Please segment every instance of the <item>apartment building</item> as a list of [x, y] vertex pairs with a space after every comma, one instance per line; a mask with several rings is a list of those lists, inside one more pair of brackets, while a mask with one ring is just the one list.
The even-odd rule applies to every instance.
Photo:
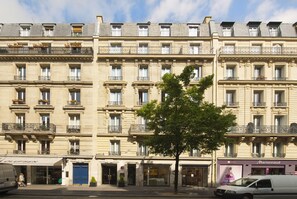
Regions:
[[213, 186], [251, 174], [266, 174], [295, 173], [297, 164], [296, 147], [297, 117], [294, 113], [297, 107], [296, 68], [297, 42], [296, 25], [278, 22], [216, 22], [207, 17], [200, 23], [107, 23], [98, 15], [96, 24], [75, 23], [71, 24], [0, 24], [0, 90], [3, 94], [0, 98], [0, 122], [2, 126], [0, 136], [0, 162], [9, 162], [15, 165], [18, 171], [25, 173], [27, 183], [36, 184], [88, 184], [93, 175], [99, 184], [117, 184], [119, 176], [123, 176], [128, 186], [173, 186], [174, 158], [150, 153], [149, 148], [143, 144], [143, 136], [153, 134], [146, 127], [146, 120], [137, 116], [136, 111], [143, 105], [154, 99], [161, 101], [167, 96], [157, 87], [165, 73], [180, 73], [186, 65], [195, 65], [194, 76], [190, 84], [197, 84], [200, 78], [215, 73], [214, 85], [205, 94], [205, 99], [219, 106], [224, 105], [237, 116], [237, 126], [231, 128], [226, 135], [232, 141], [211, 154], [200, 154], [199, 149], [194, 149], [182, 155], [179, 168], [180, 172], [179, 181], [180, 186]]

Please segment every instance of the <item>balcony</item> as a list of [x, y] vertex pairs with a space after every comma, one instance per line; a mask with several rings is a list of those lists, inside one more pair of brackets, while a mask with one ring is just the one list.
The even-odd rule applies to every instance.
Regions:
[[284, 153], [272, 153], [272, 157], [279, 158], [283, 158], [287, 155]]
[[139, 156], [149, 156], [149, 151], [140, 151], [136, 152], [136, 155]]
[[224, 77], [224, 80], [232, 81], [239, 80], [239, 77]]
[[271, 125], [265, 125], [257, 126], [255, 127], [251, 125], [252, 126], [245, 125], [247, 126], [242, 125], [238, 125], [238, 126], [231, 127], [229, 132], [226, 133], [231, 134], [297, 134], [297, 130], [294, 126], [284, 125], [277, 125], [279, 126]]
[[252, 77], [253, 80], [262, 81], [267, 79], [265, 76], [261, 75], [260, 76], [254, 77]]
[[234, 108], [239, 107], [239, 102], [224, 102], [224, 105], [229, 108]]
[[40, 81], [50, 81], [51, 79], [51, 77], [49, 76], [39, 76], [38, 79]]
[[123, 102], [121, 101], [108, 101], [108, 106], [122, 106], [123, 104]]
[[273, 80], [280, 81], [284, 81], [288, 79], [287, 77], [273, 77]]
[[149, 130], [146, 124], [131, 124], [129, 131], [129, 134], [132, 135], [151, 135], [154, 133], [150, 130]]
[[50, 150], [48, 149], [44, 149], [42, 150], [38, 150], [38, 154], [41, 155], [49, 155], [50, 154]]
[[265, 156], [265, 153], [251, 153], [251, 156], [254, 158], [260, 158]]
[[120, 156], [121, 154], [121, 152], [119, 151], [109, 151], [108, 154], [110, 156]]
[[36, 135], [48, 135], [55, 134], [56, 132], [56, 126], [53, 124], [46, 124], [46, 125], [38, 123], [27, 123], [23, 124], [15, 123], [2, 123], [2, 132], [5, 134], [15, 135], [26, 134], [26, 133]]
[[13, 154], [26, 154], [26, 151], [24, 150], [13, 150]]
[[67, 125], [66, 128], [67, 133], [80, 133], [81, 131], [81, 126], [79, 125]]
[[0, 47], [0, 60], [3, 61], [11, 61], [15, 60], [19, 61], [23, 60], [32, 61], [36, 61], [42, 59], [42, 60], [53, 61], [92, 61], [93, 57], [93, 51], [92, 47], [80, 47], [79, 50], [75, 49], [71, 47], [36, 47], [14, 46], [10, 46], [8, 47]]
[[13, 105], [22, 104], [26, 104], [25, 100], [23, 99], [13, 99], [12, 102]]
[[287, 102], [274, 102], [273, 105], [275, 108], [283, 108], [287, 107]]
[[138, 76], [137, 79], [137, 81], [150, 81], [150, 77], [146, 76]]
[[252, 105], [252, 107], [255, 107], [253, 108], [258, 107], [266, 107], [266, 102], [253, 102]]
[[82, 111], [86, 108], [82, 105], [81, 106], [81, 102], [77, 100], [69, 100], [68, 102], [67, 100], [67, 105], [63, 106], [63, 110], [71, 110]]
[[108, 133], [121, 133], [122, 131], [122, 126], [120, 125], [108, 125]]
[[15, 77], [14, 75], [14, 80], [22, 80], [20, 81], [26, 80], [26, 76], [22, 76], [16, 75]]
[[71, 149], [68, 151], [68, 155], [79, 155], [80, 154], [80, 150], [78, 149]]
[[235, 158], [237, 157], [237, 153], [224, 153], [224, 157]]
[[123, 76], [110, 76], [109, 75], [108, 80], [113, 81], [119, 81], [123, 80]]
[[79, 76], [68, 76], [68, 81], [81, 81], [81, 77]]

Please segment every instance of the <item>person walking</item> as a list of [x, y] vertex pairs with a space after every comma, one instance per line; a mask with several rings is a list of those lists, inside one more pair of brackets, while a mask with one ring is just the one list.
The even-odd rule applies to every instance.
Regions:
[[19, 186], [22, 187], [26, 186], [25, 182], [25, 178], [23, 173], [20, 173], [19, 178]]

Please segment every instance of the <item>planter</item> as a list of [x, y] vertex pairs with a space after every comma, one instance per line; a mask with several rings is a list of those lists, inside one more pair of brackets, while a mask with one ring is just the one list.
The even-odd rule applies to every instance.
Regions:
[[89, 188], [90, 187], [97, 187], [97, 182], [90, 182]]

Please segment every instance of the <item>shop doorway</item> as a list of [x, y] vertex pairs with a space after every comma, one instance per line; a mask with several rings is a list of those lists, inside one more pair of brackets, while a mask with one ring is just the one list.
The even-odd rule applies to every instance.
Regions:
[[190, 186], [207, 187], [208, 185], [208, 181], [207, 183], [208, 177], [208, 167], [187, 166], [186, 166], [183, 166], [182, 171], [182, 186]]
[[32, 184], [59, 184], [59, 179], [61, 178], [62, 174], [62, 172], [61, 167], [56, 167], [38, 166], [32, 166], [31, 171], [31, 178]]
[[107, 184], [116, 185], [117, 183], [117, 165], [115, 164], [103, 164], [102, 167], [102, 184]]
[[128, 185], [136, 185], [136, 165], [134, 164], [129, 164], [128, 167]]
[[88, 164], [73, 164], [73, 184], [88, 184]]

